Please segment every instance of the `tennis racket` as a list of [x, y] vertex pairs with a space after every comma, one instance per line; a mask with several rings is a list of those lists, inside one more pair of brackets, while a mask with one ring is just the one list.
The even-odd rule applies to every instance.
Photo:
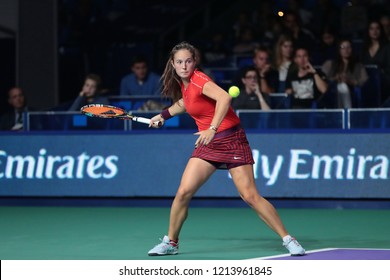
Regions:
[[[123, 109], [115, 106], [110, 105], [98, 104], [90, 104], [82, 107], [81, 110], [82, 113], [90, 117], [109, 118], [117, 118], [125, 120], [130, 120], [146, 124], [150, 124], [150, 119], [147, 118], [134, 116], [130, 114], [130, 113]], [[162, 126], [162, 122], [155, 122], [156, 126], [160, 127]]]

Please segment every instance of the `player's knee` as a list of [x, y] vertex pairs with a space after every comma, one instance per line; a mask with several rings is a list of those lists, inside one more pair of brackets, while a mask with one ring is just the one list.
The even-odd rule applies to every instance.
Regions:
[[252, 192], [248, 192], [246, 193], [242, 193], [241, 196], [244, 201], [250, 206], [252, 207], [257, 204], [260, 200], [261, 198], [259, 194], [257, 193]]
[[193, 195], [193, 192], [192, 192], [188, 190], [183, 188], [179, 188], [176, 194], [176, 199], [181, 202], [185, 203], [189, 202], [189, 199], [190, 201]]

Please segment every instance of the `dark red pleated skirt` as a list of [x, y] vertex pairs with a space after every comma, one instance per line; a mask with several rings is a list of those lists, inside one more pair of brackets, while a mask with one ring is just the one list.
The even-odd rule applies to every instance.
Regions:
[[251, 149], [244, 130], [240, 125], [217, 133], [211, 143], [206, 146], [204, 145], [198, 146], [193, 152], [191, 157], [199, 158], [207, 161], [213, 164], [217, 169], [228, 169], [242, 165], [250, 164], [254, 164], [254, 161]]

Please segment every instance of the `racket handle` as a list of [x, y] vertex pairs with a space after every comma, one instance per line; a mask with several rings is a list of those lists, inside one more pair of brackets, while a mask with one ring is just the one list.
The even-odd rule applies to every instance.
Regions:
[[132, 120], [138, 122], [146, 124], [149, 124], [150, 123], [150, 119], [142, 117], [137, 117], [133, 116]]
[[[150, 123], [150, 119], [142, 117], [137, 117], [133, 116], [132, 120], [138, 122], [146, 124], [149, 124]], [[163, 126], [162, 125], [162, 122], [155, 122], [155, 124], [159, 127]]]

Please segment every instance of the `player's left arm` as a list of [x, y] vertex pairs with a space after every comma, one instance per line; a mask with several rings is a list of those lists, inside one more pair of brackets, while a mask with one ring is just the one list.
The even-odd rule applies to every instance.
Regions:
[[211, 122], [210, 127], [211, 128], [198, 132], [194, 134], [199, 136], [195, 143], [195, 148], [199, 145], [208, 145], [213, 139], [217, 131], [219, 126], [226, 115], [231, 104], [232, 97], [224, 90], [212, 81], [209, 81], [204, 84], [202, 93], [206, 96], [216, 101], [215, 113]]
[[216, 101], [216, 105], [215, 112], [214, 116], [210, 125], [214, 126], [214, 127], [218, 128], [227, 113], [229, 108], [231, 104], [232, 98], [225, 90], [220, 87], [215, 83], [211, 81], [209, 81], [204, 85], [203, 90], [203, 94], [208, 97]]

